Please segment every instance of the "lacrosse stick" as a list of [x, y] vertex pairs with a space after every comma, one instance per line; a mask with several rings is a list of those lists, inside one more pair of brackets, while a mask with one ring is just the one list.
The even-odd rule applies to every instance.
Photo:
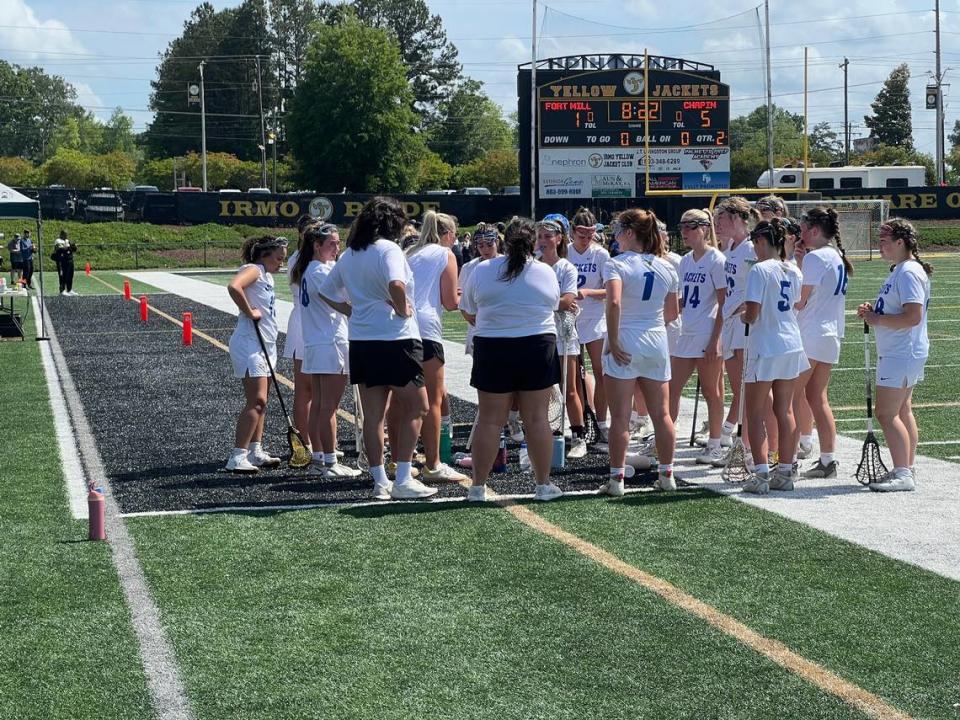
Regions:
[[584, 346], [580, 345], [579, 367], [580, 373], [580, 386], [583, 402], [584, 424], [584, 439], [588, 445], [595, 443], [600, 434], [598, 422], [589, 398], [586, 380], [586, 375], [584, 351]]
[[701, 391], [699, 372], [698, 371], [695, 393], [695, 402], [689, 443], [689, 447], [694, 447], [696, 435], [697, 425], [698, 407]]
[[312, 458], [311, 453], [307, 448], [307, 444], [299, 430], [294, 427], [286, 408], [273, 367], [259, 325], [259, 320], [255, 320], [254, 325], [257, 336], [262, 349], [279, 402], [288, 426], [287, 433], [287, 440], [290, 451], [288, 462], [290, 468], [303, 468], [310, 465]]
[[861, 459], [854, 475], [860, 484], [867, 485], [877, 482], [886, 474], [888, 470], [883, 462], [879, 444], [874, 434], [872, 402], [872, 392], [870, 372], [869, 326], [864, 322], [864, 342], [867, 433], [863, 446]]
[[357, 456], [358, 469], [369, 470], [369, 464], [365, 449], [365, 443], [363, 437], [363, 412], [359, 389], [358, 385], [353, 385], [352, 389], [355, 407], [354, 418], [355, 442], [355, 449]]
[[728, 455], [727, 460], [721, 475], [724, 482], [743, 482], [748, 478], [749, 474], [746, 464], [745, 449], [742, 437], [742, 429], [744, 409], [745, 381], [749, 339], [749, 324], [745, 323], [743, 361], [741, 370], [740, 391], [738, 411], [738, 422], [736, 438]]

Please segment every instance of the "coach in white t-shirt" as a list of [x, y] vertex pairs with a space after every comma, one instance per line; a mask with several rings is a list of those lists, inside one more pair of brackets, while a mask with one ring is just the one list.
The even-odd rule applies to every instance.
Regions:
[[666, 325], [679, 315], [677, 295], [679, 282], [676, 270], [664, 257], [667, 251], [658, 230], [656, 215], [641, 209], [629, 209], [619, 214], [612, 225], [614, 234], [622, 250], [621, 254], [607, 262], [604, 268], [606, 299], [607, 340], [602, 362], [608, 382], [612, 422], [609, 435], [610, 461], [610, 479], [599, 491], [615, 496], [622, 495], [629, 428], [635, 390], [639, 386], [654, 428], [657, 451], [660, 464], [658, 486], [663, 489], [676, 489], [673, 473], [675, 430], [669, 409], [670, 365]]
[[[423, 352], [414, 306], [413, 274], [397, 242], [407, 222], [401, 203], [391, 197], [374, 197], [364, 205], [353, 224], [344, 251], [319, 290], [325, 301], [348, 317], [350, 381], [358, 387], [364, 415], [363, 435], [374, 483], [373, 496], [377, 499], [405, 499], [430, 497], [437, 492], [411, 476], [411, 462], [422, 419], [428, 408], [422, 366]], [[387, 403], [392, 396], [391, 403], [398, 403], [398, 431], [391, 452], [397, 464], [396, 481], [390, 484], [383, 463], [383, 424]], [[342, 294], [348, 298], [347, 303], [335, 299]]]
[[515, 219], [506, 229], [503, 256], [480, 263], [462, 288], [461, 309], [475, 324], [474, 357], [471, 384], [478, 390], [479, 408], [472, 450], [473, 454], [474, 483], [467, 498], [471, 501], [484, 501], [485, 484], [497, 452], [500, 433], [507, 420], [514, 392], [518, 396], [532, 468], [536, 478], [536, 500], [550, 500], [563, 494], [549, 479], [553, 440], [547, 416], [551, 387], [560, 381], [560, 366], [557, 352], [554, 313], [560, 302], [560, 290], [553, 268], [533, 258], [537, 227], [530, 219]]

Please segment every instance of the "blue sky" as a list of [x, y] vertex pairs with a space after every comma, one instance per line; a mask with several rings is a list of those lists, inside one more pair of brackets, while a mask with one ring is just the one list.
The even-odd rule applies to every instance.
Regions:
[[[887, 75], [899, 62], [908, 61], [912, 71], [911, 90], [915, 143], [920, 151], [934, 152], [934, 113], [923, 108], [923, 91], [934, 65], [933, 0], [771, 0], [773, 90], [776, 102], [796, 112], [802, 111], [803, 47], [809, 47], [810, 124], [828, 120], [839, 133], [843, 119], [842, 71], [837, 67], [845, 55], [850, 61], [850, 116], [854, 137], [867, 134], [862, 119]], [[79, 102], [104, 119], [118, 105], [133, 117], [138, 131], [150, 120], [147, 104], [157, 56], [180, 31], [195, 2], [191, 0], [27, 0], [0, 0], [0, 58], [17, 64], [38, 65], [69, 80], [79, 89]], [[731, 88], [734, 115], [748, 112], [763, 101], [764, 88], [756, 0], [721, 4], [696, 0], [674, 3], [645, 0], [547, 0], [539, 3], [539, 57], [599, 52], [644, 52], [694, 59], [716, 65]], [[516, 109], [515, 84], [516, 64], [530, 58], [531, 0], [427, 0], [433, 12], [441, 16], [450, 39], [458, 46], [466, 74], [484, 82], [488, 93], [509, 112]], [[941, 1], [943, 67], [948, 70], [945, 83], [957, 81], [954, 95], [945, 87], [947, 133], [960, 115], [960, 0]], [[239, 4], [213, 0], [216, 8]]]

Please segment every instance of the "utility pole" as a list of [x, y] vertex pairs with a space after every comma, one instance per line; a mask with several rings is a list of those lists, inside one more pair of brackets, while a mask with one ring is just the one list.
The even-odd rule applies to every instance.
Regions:
[[850, 127], [848, 113], [848, 72], [849, 60], [845, 57], [843, 63], [838, 66], [844, 71], [844, 165], [850, 165]]
[[277, 157], [278, 131], [277, 113], [278, 109], [275, 105], [273, 109], [272, 120], [271, 124], [272, 128], [267, 141], [272, 145], [273, 163], [272, 193], [277, 193]]
[[208, 189], [207, 178], [207, 161], [206, 138], [205, 111], [205, 98], [203, 69], [206, 61], [201, 61], [199, 65], [200, 79], [201, 124], [202, 172], [202, 190], [206, 193]]
[[532, 25], [531, 48], [531, 96], [530, 100], [531, 108], [530, 130], [531, 136], [530, 146], [531, 150], [530, 165], [530, 216], [536, 219], [537, 177], [537, 120], [538, 116], [537, 109], [537, 75], [536, 71], [537, 55], [537, 0], [532, 0]]
[[257, 88], [261, 135], [261, 141], [260, 145], [261, 155], [261, 187], [267, 187], [266, 143], [265, 126], [262, 97], [262, 77], [261, 72], [260, 55], [255, 56], [257, 76], [256, 86]]
[[944, 141], [944, 117], [942, 83], [943, 75], [941, 68], [940, 14], [940, 1], [936, 0], [935, 5], [935, 52], [936, 62], [935, 77], [937, 89], [936, 106], [936, 125], [935, 129], [936, 139], [936, 147], [937, 181], [938, 185], [942, 185], [944, 181], [944, 159], [945, 154]]
[[773, 132], [774, 125], [772, 95], [772, 83], [771, 58], [769, 4], [769, 0], [764, 0], [765, 18], [765, 40], [767, 99], [767, 145], [768, 175], [771, 187], [775, 187], [774, 178]]

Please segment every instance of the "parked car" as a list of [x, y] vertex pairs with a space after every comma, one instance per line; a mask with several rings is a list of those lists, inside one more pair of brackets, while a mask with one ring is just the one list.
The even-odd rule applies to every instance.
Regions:
[[456, 193], [456, 191], [451, 189], [439, 189], [435, 190], [428, 190], [424, 193], [427, 195], [452, 195]]
[[238, 193], [242, 192], [238, 189], [228, 188], [224, 188], [217, 191], [221, 194], [227, 194]]
[[112, 221], [124, 221], [124, 209], [121, 197], [118, 192], [110, 188], [101, 188], [91, 192], [84, 201], [83, 208], [83, 217], [85, 222]]
[[255, 187], [253, 188], [249, 188], [247, 192], [250, 194], [272, 194], [272, 192], [269, 188], [261, 187]]
[[203, 191], [200, 187], [185, 186], [180, 187], [176, 188], [176, 192], [194, 192], [198, 193]]
[[158, 186], [148, 185], [136, 185], [133, 189], [130, 201], [127, 207], [127, 220], [141, 220], [143, 216], [143, 210], [147, 194], [159, 193]]
[[485, 187], [467, 187], [460, 190], [460, 194], [471, 195], [492, 195], [489, 189]]

